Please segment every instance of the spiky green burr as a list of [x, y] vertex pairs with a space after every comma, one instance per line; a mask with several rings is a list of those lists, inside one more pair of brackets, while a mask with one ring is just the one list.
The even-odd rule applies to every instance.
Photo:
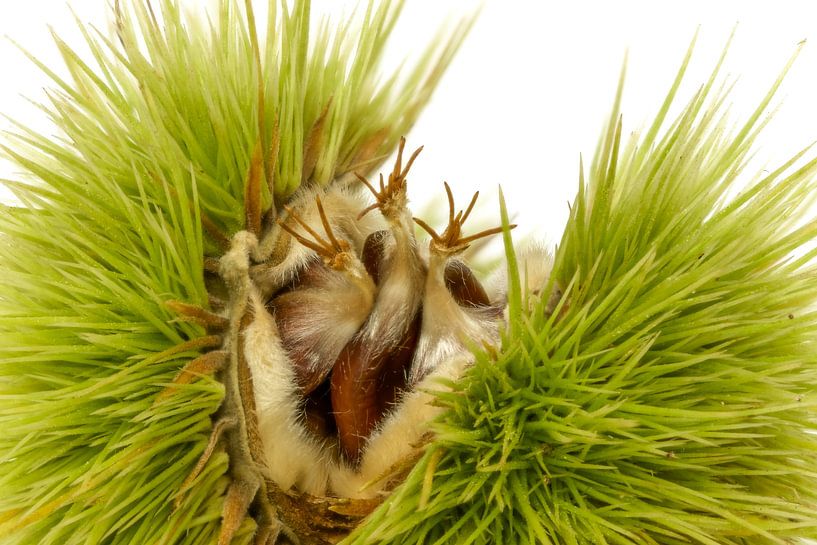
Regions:
[[[400, 5], [370, 6], [358, 34], [340, 33], [329, 24], [320, 28], [309, 51], [309, 3], [271, 10], [264, 41], [246, 4], [224, 0], [211, 24], [184, 15], [168, 0], [155, 11], [138, 1], [121, 10], [113, 37], [85, 29], [94, 60], [85, 62], [59, 41], [71, 78], [56, 82], [46, 111], [62, 133], [56, 138], [19, 128], [5, 150], [27, 174], [7, 184], [24, 206], [4, 206], [0, 218], [0, 470], [0, 534], [7, 543], [216, 543], [229, 460], [218, 453], [186, 491], [180, 488], [204, 449], [224, 388], [208, 375], [179, 387], [172, 397], [156, 402], [181, 367], [219, 342], [200, 325], [180, 320], [165, 304], [171, 300], [208, 305], [202, 260], [248, 223], [247, 210], [280, 207], [302, 182], [325, 184], [358, 170], [371, 172], [411, 125], [462, 37], [464, 26], [426, 56], [403, 84], [393, 79], [378, 88], [375, 67]], [[476, 351], [474, 367], [438, 401], [449, 409], [434, 425], [435, 437], [407, 479], [344, 543], [482, 543], [767, 545], [817, 536], [815, 395], [817, 376], [814, 249], [817, 228], [809, 209], [817, 182], [817, 163], [806, 150], [738, 192], [741, 176], [779, 80], [745, 124], [731, 131], [724, 112], [728, 95], [716, 71], [673, 120], [668, 118], [688, 57], [662, 108], [645, 134], [624, 138], [617, 105], [578, 193], [558, 252], [552, 281], [565, 292], [554, 313], [528, 301], [527, 286], [511, 283], [509, 329], [496, 349]], [[251, 544], [255, 524], [248, 518], [234, 541]], [[250, 181], [261, 182], [262, 200], [247, 206]], [[509, 268], [516, 265], [508, 239]]]

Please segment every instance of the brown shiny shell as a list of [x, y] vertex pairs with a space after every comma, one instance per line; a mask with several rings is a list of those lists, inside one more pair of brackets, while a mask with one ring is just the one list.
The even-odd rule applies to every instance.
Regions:
[[446, 266], [444, 275], [447, 288], [455, 300], [460, 306], [467, 307], [486, 307], [491, 305], [490, 300], [484, 288], [469, 267], [461, 261], [457, 260], [452, 260]]

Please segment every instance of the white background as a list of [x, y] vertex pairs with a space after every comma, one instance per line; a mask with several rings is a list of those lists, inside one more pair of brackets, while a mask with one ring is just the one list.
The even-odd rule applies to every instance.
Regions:
[[[481, 189], [486, 206], [496, 207], [496, 188], [500, 183], [523, 231], [534, 231], [553, 242], [557, 241], [576, 187], [579, 153], [589, 159], [611, 103], [623, 56], [629, 48], [629, 65], [624, 107], [625, 128], [634, 129], [644, 124], [660, 104], [690, 40], [700, 25], [700, 38], [682, 99], [707, 77], [732, 29], [738, 24], [726, 71], [741, 78], [733, 96], [735, 121], [748, 114], [802, 39], [810, 40], [780, 94], [783, 105], [760, 144], [757, 168], [780, 161], [817, 138], [817, 8], [810, 2], [684, 1], [549, 2], [486, 0], [476, 26], [409, 139], [409, 146], [426, 145], [409, 183], [415, 203], [443, 197], [441, 180], [450, 181], [460, 201], [466, 201], [474, 189]], [[50, 66], [60, 66], [46, 25], [74, 44], [82, 42], [66, 4], [60, 0], [0, 1], [0, 35], [7, 34]], [[19, 95], [42, 99], [41, 89], [48, 80], [6, 40], [0, 46], [0, 112], [48, 131], [42, 115]], [[401, 58], [418, 52], [448, 15], [471, 13], [481, 5], [476, 1], [409, 0], [386, 61], [393, 68]], [[107, 0], [75, 0], [70, 3], [81, 21], [107, 28]], [[314, 12], [347, 10], [357, 1], [315, 0]], [[0, 177], [14, 177], [12, 166], [0, 163]], [[200, 9], [205, 2], [182, 2]]]

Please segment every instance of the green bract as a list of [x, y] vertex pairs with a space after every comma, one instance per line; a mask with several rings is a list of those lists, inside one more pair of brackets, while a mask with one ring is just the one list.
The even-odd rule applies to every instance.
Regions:
[[[113, 38], [84, 29], [95, 62], [87, 64], [58, 39], [71, 79], [56, 81], [45, 110], [62, 133], [57, 138], [20, 127], [5, 150], [28, 175], [5, 183], [24, 205], [0, 209], [0, 540], [20, 544], [203, 544], [217, 541], [228, 465], [226, 453], [216, 454], [187, 491], [180, 488], [204, 450], [224, 388], [208, 375], [178, 387], [173, 397], [156, 401], [182, 367], [220, 341], [199, 325], [181, 320], [165, 304], [172, 300], [207, 306], [203, 260], [256, 218], [267, 220], [302, 183], [324, 184], [375, 169], [412, 125], [467, 30], [467, 22], [431, 46], [412, 70], [379, 80], [378, 61], [401, 2], [370, 3], [361, 21], [326, 22], [310, 34], [308, 1], [287, 8], [272, 0], [266, 30], [258, 36], [250, 3], [222, 0], [211, 22], [185, 16], [173, 0], [162, 0], [158, 10], [139, 0], [118, 11]], [[511, 282], [508, 329], [499, 348], [478, 352], [472, 369], [437, 401], [448, 409], [434, 425], [436, 436], [406, 480], [343, 542], [349, 544], [471, 543], [784, 545], [799, 537], [817, 537], [817, 345], [816, 221], [807, 214], [817, 192], [817, 159], [806, 161], [807, 150], [738, 192], [741, 176], [779, 79], [745, 125], [731, 131], [724, 113], [728, 92], [716, 70], [674, 120], [667, 119], [691, 52], [649, 130], [623, 142], [618, 102], [580, 189], [558, 251], [552, 282], [565, 292], [554, 313], [529, 298], [530, 287]], [[234, 543], [252, 543], [254, 523], [247, 518]], [[518, 267], [505, 232], [511, 279]], [[261, 203], [244, 200], [261, 183]]]

